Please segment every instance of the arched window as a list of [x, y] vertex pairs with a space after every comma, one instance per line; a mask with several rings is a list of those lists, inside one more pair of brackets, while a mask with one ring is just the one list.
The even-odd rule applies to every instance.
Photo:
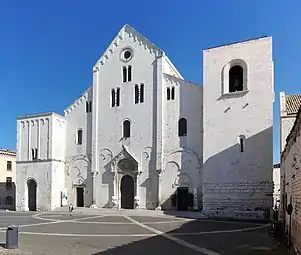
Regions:
[[171, 100], [174, 100], [175, 98], [175, 87], [172, 87], [171, 90]]
[[140, 84], [140, 103], [143, 103], [144, 101], [144, 84]]
[[170, 88], [168, 86], [167, 91], [167, 100], [170, 100], [171, 95], [170, 94]]
[[114, 107], [115, 107], [115, 100], [116, 102], [115, 97], [115, 89], [112, 89], [111, 92], [111, 106]]
[[132, 73], [132, 66], [128, 66], [128, 77], [127, 81], [131, 81]]
[[139, 86], [137, 85], [135, 85], [135, 103], [136, 105], [139, 101]]
[[243, 68], [239, 65], [235, 65], [231, 67], [229, 71], [229, 92], [243, 91], [244, 87], [243, 85], [244, 77], [244, 72]]
[[127, 69], [124, 65], [123, 70], [123, 82], [127, 82]]
[[244, 135], [240, 135], [239, 138], [239, 148], [240, 152], [244, 152], [245, 151], [246, 137]]
[[80, 145], [82, 144], [83, 134], [83, 132], [80, 128], [77, 132], [77, 144]]
[[185, 118], [181, 118], [178, 123], [178, 135], [179, 137], [186, 136], [187, 136], [187, 120]]
[[130, 136], [130, 126], [131, 124], [129, 120], [125, 120], [123, 123], [123, 138], [129, 138]]
[[9, 206], [13, 205], [13, 198], [11, 196], [7, 196], [5, 199], [5, 205], [11, 205]]
[[116, 101], [116, 106], [119, 106], [120, 104], [120, 88], [117, 88]]

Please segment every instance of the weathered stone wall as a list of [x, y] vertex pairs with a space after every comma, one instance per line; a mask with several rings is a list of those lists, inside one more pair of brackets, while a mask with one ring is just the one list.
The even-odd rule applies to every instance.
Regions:
[[[284, 208], [287, 208], [287, 205], [291, 203], [293, 207], [293, 212], [291, 218], [291, 234], [293, 242], [297, 249], [301, 250], [301, 116], [300, 112], [291, 131], [291, 132], [287, 139], [287, 143], [284, 151], [281, 158], [281, 169], [284, 173], [284, 193], [287, 199], [284, 202]], [[288, 234], [290, 221], [290, 217], [285, 211], [285, 229]]]

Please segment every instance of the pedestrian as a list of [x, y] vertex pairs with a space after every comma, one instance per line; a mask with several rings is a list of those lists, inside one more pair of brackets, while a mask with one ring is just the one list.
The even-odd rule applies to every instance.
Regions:
[[72, 204], [69, 204], [69, 215], [72, 216], [73, 206]]

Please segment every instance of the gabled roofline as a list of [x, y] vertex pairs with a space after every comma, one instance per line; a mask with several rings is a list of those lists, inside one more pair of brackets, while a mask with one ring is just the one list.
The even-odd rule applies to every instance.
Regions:
[[86, 89], [83, 93], [80, 93], [82, 94], [78, 97], [70, 104], [66, 107], [65, 108], [64, 110], [65, 114], [67, 110], [68, 110], [82, 98], [88, 93], [91, 88], [92, 90], [92, 84], [90, 87]]
[[164, 54], [165, 59], [169, 65], [170, 65], [180, 78], [184, 80], [184, 78], [180, 73], [178, 70], [171, 61], [168, 56]]

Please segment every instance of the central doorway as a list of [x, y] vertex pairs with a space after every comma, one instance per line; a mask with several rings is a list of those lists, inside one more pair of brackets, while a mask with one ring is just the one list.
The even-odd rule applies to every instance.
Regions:
[[82, 187], [76, 187], [76, 206], [79, 207], [84, 207], [84, 188]]
[[35, 180], [31, 179], [27, 181], [28, 191], [28, 207], [29, 211], [36, 211], [36, 198], [37, 188], [37, 184]]
[[183, 211], [187, 211], [188, 209], [189, 202], [188, 199], [188, 191], [189, 191], [188, 187], [178, 187], [177, 190], [177, 210]]
[[128, 175], [126, 175], [122, 177], [121, 182], [121, 188], [120, 186], [121, 192], [121, 208], [128, 209], [134, 209], [134, 181], [132, 177]]

